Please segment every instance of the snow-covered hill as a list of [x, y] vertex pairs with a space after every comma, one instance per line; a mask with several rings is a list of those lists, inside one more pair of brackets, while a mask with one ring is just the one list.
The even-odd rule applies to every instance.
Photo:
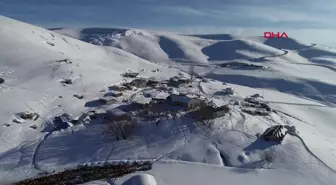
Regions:
[[[225, 35], [202, 35], [190, 36], [159, 32], [139, 30], [131, 30], [101, 29], [98, 28], [94, 29], [86, 29], [74, 31], [70, 35], [77, 38], [97, 45], [112, 46], [120, 48], [151, 62], [172, 65], [176, 65], [187, 72], [190, 64], [200, 66], [206, 65], [206, 67], [197, 67], [196, 70], [206, 76], [219, 80], [226, 79], [224, 81], [255, 88], [269, 88], [311, 99], [326, 104], [331, 105], [336, 103], [335, 95], [336, 91], [335, 82], [336, 61], [335, 56], [336, 50], [312, 44], [305, 43], [291, 38], [287, 39], [266, 39], [258, 37], [254, 37], [238, 38], [237, 36]], [[238, 66], [232, 65], [228, 68], [219, 68], [213, 69], [214, 64], [237, 62], [245, 64], [253, 64], [258, 69], [262, 68], [262, 70], [247, 70], [242, 66]], [[62, 33], [66, 31], [59, 29], [55, 31]]]
[[[153, 176], [131, 174], [114, 180], [117, 185], [146, 184], [178, 185], [183, 184], [278, 184], [334, 184], [336, 177], [336, 146], [335, 142], [336, 98], [336, 69], [335, 50], [290, 39], [265, 39], [257, 37], [240, 38], [232, 35], [196, 35], [190, 36], [163, 32], [127, 29], [99, 29], [93, 28], [80, 30], [64, 29], [48, 30], [0, 16], [0, 77], [6, 81], [0, 84], [0, 120], [3, 124], [0, 128], [0, 183], [6, 184], [37, 176], [42, 172], [51, 173], [74, 167], [80, 164], [93, 165], [130, 160], [154, 160], [153, 169], [147, 172]], [[151, 97], [168, 96], [172, 90], [184, 94], [209, 100], [220, 105], [228, 105], [230, 112], [212, 121], [210, 128], [197, 122], [185, 111], [170, 113], [152, 121], [148, 121], [135, 111], [131, 112], [142, 118], [131, 137], [124, 140], [119, 140], [106, 134], [106, 125], [99, 119], [92, 119], [72, 127], [52, 131], [47, 129], [54, 121], [54, 117], [66, 113], [78, 118], [90, 111], [102, 112], [115, 107], [127, 107], [129, 102], [146, 101]], [[115, 93], [110, 86], [127, 81], [121, 74], [130, 70], [145, 78], [152, 77], [161, 82], [175, 76], [190, 76], [182, 72], [190, 72], [191, 69], [203, 77], [194, 79], [190, 84], [177, 88], [168, 88], [164, 86], [139, 87], [134, 90], [125, 90], [113, 105], [100, 105], [97, 99]], [[279, 124], [291, 129], [281, 144], [265, 141], [259, 135], [269, 127]], [[252, 103], [248, 103], [243, 99], [259, 93], [258, 103], [267, 104], [273, 110], [264, 115], [251, 115], [247, 110], [255, 109]], [[25, 111], [35, 112], [41, 117], [35, 121], [19, 119], [17, 113]], [[92, 182], [86, 184], [111, 184], [113, 180]], [[233, 88], [234, 94], [225, 94], [224, 88]]]

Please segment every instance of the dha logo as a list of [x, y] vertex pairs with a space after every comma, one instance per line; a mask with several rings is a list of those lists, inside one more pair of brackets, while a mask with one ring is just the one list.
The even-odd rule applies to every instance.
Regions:
[[282, 37], [288, 38], [288, 34], [287, 36], [286, 32], [281, 32], [283, 33], [277, 32], [278, 33], [270, 32], [264, 32], [264, 38], [284, 38]]

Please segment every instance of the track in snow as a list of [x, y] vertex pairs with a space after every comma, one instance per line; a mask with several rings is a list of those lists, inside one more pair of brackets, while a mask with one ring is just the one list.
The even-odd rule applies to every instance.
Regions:
[[40, 168], [36, 161], [37, 153], [41, 145], [44, 141], [45, 140], [53, 133], [51, 132], [49, 132], [43, 136], [35, 148], [34, 153], [33, 151], [32, 162], [32, 166], [37, 170], [48, 173], [48, 172]]
[[335, 170], [328, 165], [316, 155], [312, 152], [306, 144], [304, 140], [303, 139], [302, 137], [295, 133], [289, 132], [287, 133], [290, 135], [296, 137], [301, 141], [304, 147], [307, 151], [308, 152], [317, 160], [324, 166], [330, 170], [334, 173], [336, 174], [336, 170]]

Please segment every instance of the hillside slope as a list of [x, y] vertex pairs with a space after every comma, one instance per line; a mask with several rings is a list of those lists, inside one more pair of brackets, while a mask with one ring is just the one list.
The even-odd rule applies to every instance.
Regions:
[[[292, 38], [274, 39], [266, 39], [258, 37], [249, 37], [241, 38], [231, 35], [199, 35], [189, 36], [170, 33], [128, 29], [115, 31], [115, 29], [100, 29], [90, 29], [76, 30], [81, 34], [72, 34], [73, 36], [88, 42], [98, 45], [111, 46], [120, 48], [152, 62], [167, 65], [171, 65], [188, 72], [190, 69], [190, 65], [197, 66], [193, 69], [204, 76], [227, 82], [234, 83], [255, 88], [260, 88], [275, 89], [279, 91], [299, 96], [303, 98], [312, 99], [316, 101], [327, 105], [334, 106], [336, 102], [335, 96], [336, 92], [335, 74], [336, 68], [335, 58], [336, 50], [299, 41]], [[64, 32], [61, 28], [58, 32]]]
[[[274, 177], [287, 184], [329, 185], [336, 181], [335, 142], [336, 121], [335, 96], [335, 75], [333, 59], [335, 51], [318, 46], [305, 44], [292, 39], [285, 41], [269, 41], [258, 38], [240, 38], [228, 35], [189, 36], [169, 33], [139, 30], [113, 29], [56, 30], [51, 31], [0, 16], [0, 77], [6, 81], [0, 84], [0, 104], [0, 121], [5, 124], [0, 126], [0, 183], [8, 184], [47, 173], [57, 172], [80, 165], [92, 166], [125, 161], [145, 160], [154, 161], [153, 169], [149, 171], [160, 185], [191, 184], [221, 184], [225, 182], [233, 184], [265, 184], [274, 183]], [[196, 121], [189, 112], [176, 106], [131, 111], [130, 104], [146, 101], [151, 98], [168, 96], [172, 91], [208, 100], [218, 105], [227, 105], [230, 111], [208, 123]], [[109, 134], [104, 120], [100, 119], [99, 113], [116, 107], [128, 111], [139, 120], [134, 132], [128, 139], [121, 139]], [[140, 77], [153, 77], [158, 80], [159, 86], [141, 87], [125, 90], [116, 103], [109, 105], [102, 105], [97, 102], [98, 98], [111, 96], [116, 93], [110, 86], [131, 80], [120, 75], [129, 70], [138, 72]], [[281, 144], [264, 141], [259, 135], [269, 127], [280, 124], [296, 130], [290, 130]], [[55, 117], [65, 113], [77, 118], [83, 115], [91, 119], [77, 119], [81, 124], [64, 127], [56, 130], [49, 130], [49, 126], [55, 123]], [[177, 75], [183, 79], [191, 77], [181, 71], [190, 72], [191, 69], [202, 76], [178, 88], [166, 87], [164, 80]], [[248, 110], [258, 110], [253, 103], [246, 103], [245, 98], [259, 94], [258, 103], [263, 103], [270, 107], [266, 114], [254, 115]], [[37, 112], [41, 117], [35, 121], [31, 120], [20, 121], [16, 114], [25, 111]], [[134, 173], [115, 180], [116, 184], [123, 185], [131, 183]], [[147, 120], [147, 110], [163, 113], [151, 120]], [[110, 184], [110, 182], [98, 181], [87, 184]], [[155, 182], [152, 177], [146, 176], [143, 181]], [[232, 88], [234, 93], [226, 93], [225, 88]], [[83, 98], [77, 98], [73, 95], [83, 95]], [[93, 111], [98, 114], [88, 116]], [[69, 79], [71, 83], [64, 82]]]
[[[119, 49], [99, 47], [76, 40], [53, 32], [4, 17], [0, 17], [0, 64], [1, 78], [5, 79], [5, 83], [0, 85], [0, 104], [3, 105], [0, 111], [1, 125], [7, 123], [11, 124], [17, 113], [27, 111], [33, 111], [39, 114], [42, 119], [33, 123], [40, 127], [51, 117], [63, 112], [70, 112], [75, 116], [80, 116], [87, 108], [84, 107], [85, 103], [93, 98], [101, 96], [99, 91], [121, 81], [122, 79], [121, 74], [129, 70], [138, 71], [146, 69], [140, 73], [144, 76], [152, 75], [151, 70], [160, 68], [163, 72], [155, 76], [165, 78], [166, 74], [177, 74], [177, 70], [163, 68], [135, 56]], [[42, 136], [28, 127], [32, 124], [27, 123], [23, 127], [19, 124], [13, 124], [9, 127], [0, 130], [1, 141], [0, 152], [4, 152], [28, 141], [35, 140]], [[61, 82], [66, 79], [71, 79], [74, 84], [66, 84]], [[72, 96], [76, 94], [84, 95], [84, 99], [78, 99]]]

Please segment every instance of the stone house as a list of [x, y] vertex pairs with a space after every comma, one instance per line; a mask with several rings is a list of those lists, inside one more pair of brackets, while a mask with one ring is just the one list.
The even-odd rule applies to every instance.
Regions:
[[151, 106], [150, 101], [151, 103], [151, 98], [147, 98], [143, 96], [139, 96], [137, 97], [133, 100], [133, 101], [131, 105], [134, 109], [142, 109], [149, 108]]
[[171, 94], [171, 95], [167, 97], [167, 101], [171, 104], [177, 106], [181, 106], [188, 109], [193, 109], [204, 106], [205, 105], [205, 101], [203, 100], [187, 97], [189, 96], [179, 95]]
[[123, 93], [118, 91], [113, 91], [106, 93], [105, 96], [108, 96], [119, 97], [123, 96]]
[[171, 78], [170, 78], [168, 82], [168, 86], [176, 87], [177, 88], [185, 84], [187, 84], [191, 82], [190, 79], [186, 78], [173, 77]]
[[147, 81], [147, 86], [152, 86], [153, 87], [158, 85], [159, 83], [160, 82], [155, 79], [151, 78]]
[[225, 116], [230, 110], [228, 106], [225, 105], [220, 107], [207, 106], [200, 108], [199, 112], [198, 110], [198, 115], [199, 119], [203, 120], [206, 119], [212, 119]]
[[267, 109], [259, 108], [245, 108], [241, 110], [246, 113], [254, 116], [258, 115], [259, 116], [265, 116], [269, 115], [269, 111], [265, 110]]
[[140, 73], [132, 72], [128, 72], [126, 73], [125, 73], [121, 76], [131, 78], [136, 78], [139, 74]]
[[222, 91], [227, 95], [233, 95], [234, 94], [234, 90], [231, 88], [226, 88]]
[[103, 97], [99, 99], [100, 102], [105, 105], [110, 105], [116, 103], [117, 101], [115, 98], [111, 97]]
[[138, 88], [142, 88], [147, 86], [147, 80], [142, 78], [138, 78], [140, 79], [136, 79], [131, 82], [130, 85]]
[[106, 120], [109, 121], [126, 121], [124, 120], [131, 121], [132, 119], [132, 115], [120, 109], [116, 108], [108, 110], [106, 112]]
[[109, 86], [109, 90], [122, 91], [123, 91], [127, 90], [127, 87], [120, 85], [114, 85], [110, 87]]

